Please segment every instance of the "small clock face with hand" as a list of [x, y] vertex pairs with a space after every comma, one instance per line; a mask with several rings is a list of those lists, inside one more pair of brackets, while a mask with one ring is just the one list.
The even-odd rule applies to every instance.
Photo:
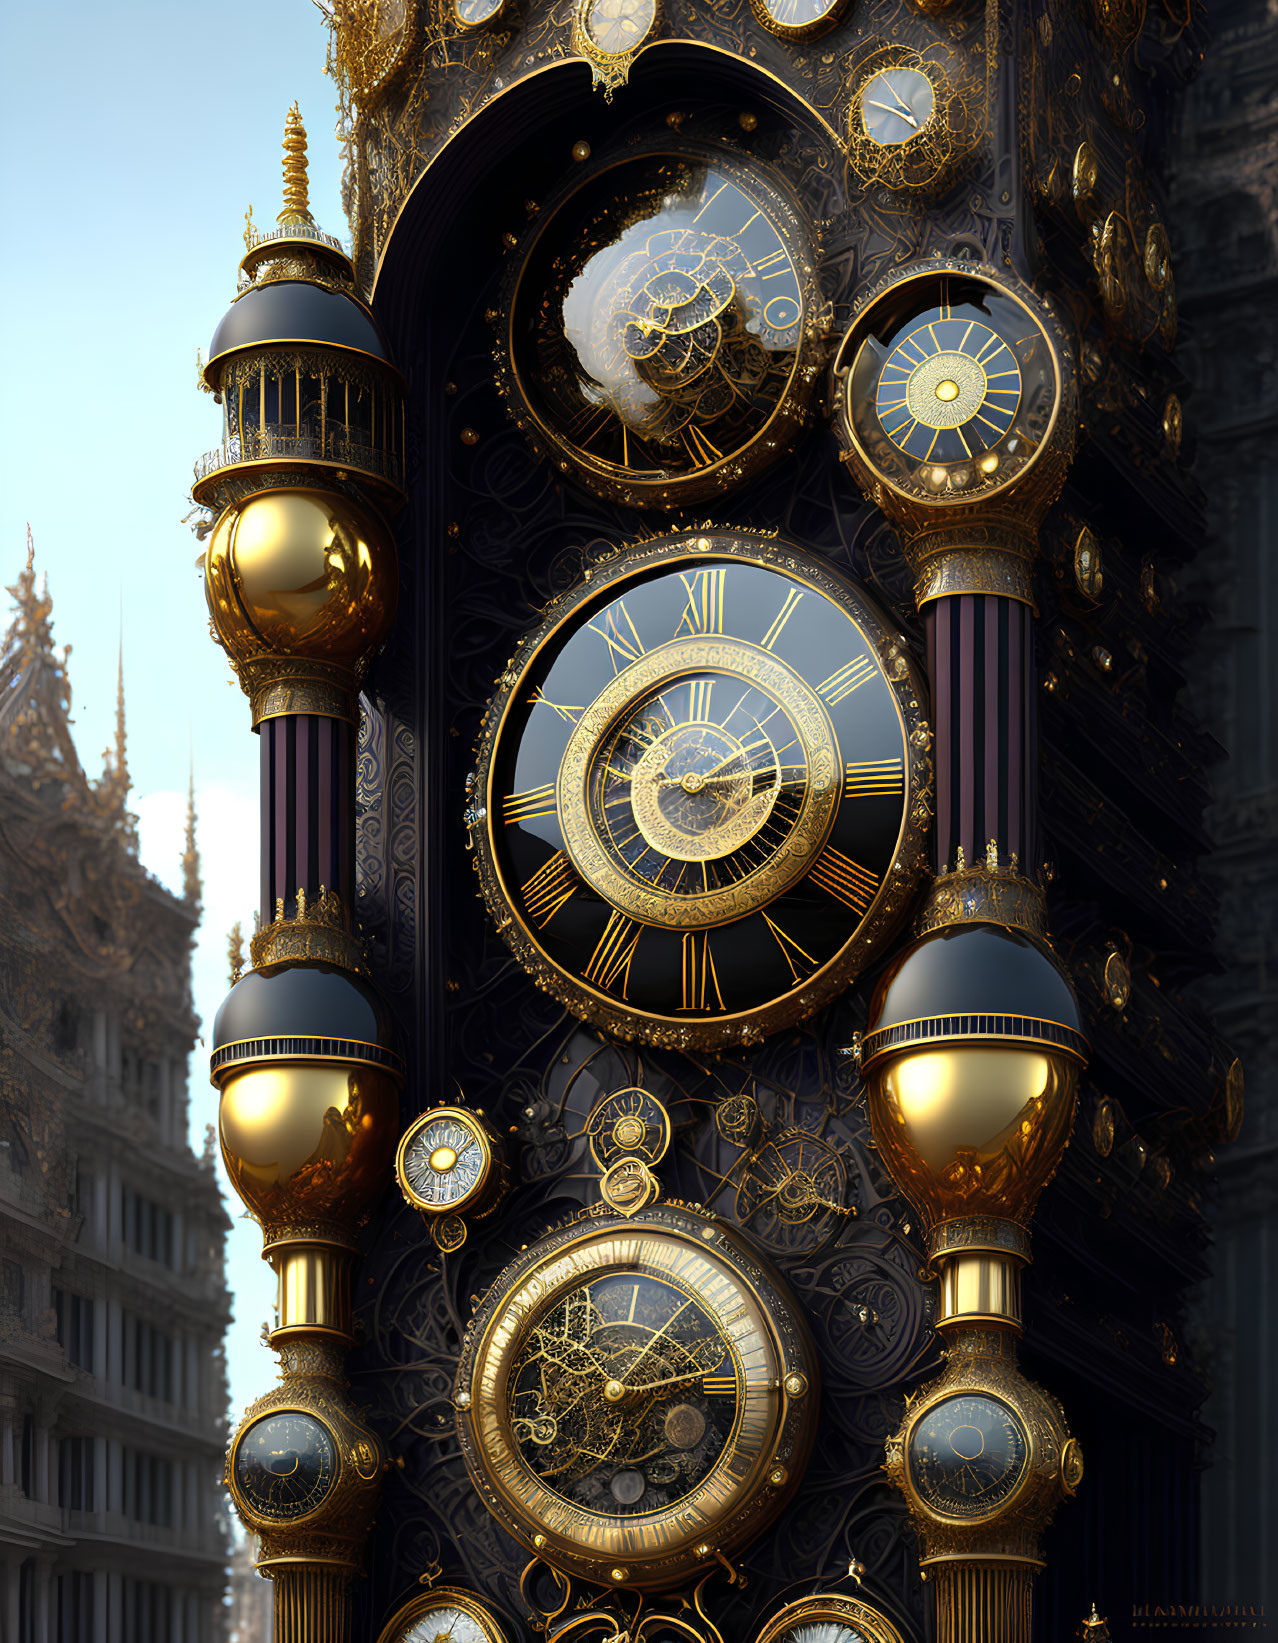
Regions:
[[910, 1485], [927, 1507], [945, 1517], [974, 1520], [992, 1515], [1015, 1494], [1030, 1464], [1026, 1429], [1015, 1411], [1000, 1399], [980, 1394], [962, 1394], [947, 1398], [925, 1412], [912, 1431], [908, 1444], [907, 1474]]
[[920, 69], [907, 66], [881, 68], [863, 87], [859, 95], [860, 116], [866, 135], [880, 146], [892, 146], [914, 141], [933, 118], [936, 105], [936, 93], [931, 79]]
[[470, 818], [485, 895], [512, 945], [540, 982], [582, 1016], [625, 1036], [675, 1044], [743, 1042], [812, 1012], [864, 964], [904, 905], [921, 861], [914, 793], [926, 776], [926, 742], [914, 675], [893, 644], [868, 604], [798, 553], [761, 540], [706, 537], [672, 542], [668, 557], [650, 545], [585, 587], [573, 608], [547, 623], [489, 713]]
[[766, 1624], [754, 1643], [904, 1643], [897, 1628], [880, 1610], [860, 1598], [834, 1593], [819, 1593], [789, 1603]]
[[767, 30], [783, 37], [804, 38], [823, 32], [835, 22], [843, 11], [848, 0], [751, 0], [756, 14]]
[[506, 1643], [506, 1634], [485, 1605], [470, 1592], [459, 1588], [440, 1586], [414, 1596], [393, 1615], [379, 1635], [377, 1643]]
[[442, 1107], [421, 1115], [406, 1131], [397, 1150], [396, 1175], [406, 1202], [427, 1216], [463, 1214], [484, 1197], [493, 1167], [492, 1145], [482, 1125], [473, 1114], [459, 1107]]
[[325, 1423], [304, 1410], [281, 1410], [266, 1414], [246, 1427], [235, 1441], [231, 1457], [230, 1480], [233, 1494], [252, 1516], [268, 1522], [293, 1523], [309, 1516], [321, 1507], [335, 1488], [340, 1470], [338, 1445]]

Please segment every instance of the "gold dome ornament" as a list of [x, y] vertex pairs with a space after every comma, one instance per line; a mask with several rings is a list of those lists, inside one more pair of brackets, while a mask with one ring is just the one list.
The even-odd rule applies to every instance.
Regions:
[[937, 258], [908, 265], [883, 278], [865, 297], [835, 357], [836, 425], [852, 477], [899, 528], [914, 576], [917, 604], [958, 592], [987, 592], [1033, 604], [1031, 572], [1040, 521], [1060, 491], [1075, 442], [1076, 399], [1073, 359], [1061, 327], [1049, 307], [1011, 275], [952, 259]]
[[216, 636], [229, 655], [251, 704], [254, 725], [282, 713], [321, 713], [358, 723], [358, 688], [365, 666], [390, 632], [396, 609], [398, 578], [393, 540], [387, 528], [365, 507], [338, 493], [282, 488], [227, 506], [213, 531], [203, 562], [207, 600]]

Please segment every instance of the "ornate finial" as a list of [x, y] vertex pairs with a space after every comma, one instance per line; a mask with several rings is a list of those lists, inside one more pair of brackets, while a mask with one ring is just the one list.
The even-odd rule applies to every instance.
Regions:
[[252, 250], [257, 241], [257, 230], [253, 221], [253, 209], [251, 203], [245, 214], [244, 243], [247, 250]]
[[129, 849], [136, 850], [136, 818], [125, 809], [131, 784], [128, 768], [123, 665], [123, 641], [122, 630], [118, 655], [116, 721], [114, 743], [103, 752], [103, 774], [93, 786], [98, 811], [111, 826], [119, 828]]
[[123, 663], [123, 637], [122, 622], [118, 649], [116, 723], [114, 754], [115, 769], [126, 794], [130, 784], [127, 765], [127, 747]]
[[229, 985], [232, 987], [240, 980], [244, 965], [243, 935], [241, 922], [237, 920], [232, 926], [228, 936]]
[[962, 872], [966, 870], [966, 858], [963, 846], [959, 844], [956, 850], [955, 867], [955, 872]]
[[202, 895], [201, 863], [196, 834], [196, 808], [193, 765], [192, 757], [189, 772], [188, 797], [184, 850], [182, 859], [184, 898], [187, 904], [195, 910], [201, 905]]
[[1077, 1635], [1087, 1643], [1110, 1643], [1107, 1621], [1099, 1615], [1095, 1602], [1093, 1602], [1090, 1615], [1081, 1622]]
[[281, 224], [299, 221], [309, 223], [313, 221], [308, 206], [307, 141], [298, 106], [296, 102], [287, 114], [284, 141], [284, 208], [276, 220]]

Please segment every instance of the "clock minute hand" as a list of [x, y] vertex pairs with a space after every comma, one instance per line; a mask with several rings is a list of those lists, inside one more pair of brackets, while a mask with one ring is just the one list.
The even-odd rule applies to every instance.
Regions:
[[912, 112], [907, 105], [902, 102], [898, 108], [894, 108], [876, 101], [867, 99], [869, 106], [880, 109], [906, 121], [913, 129], [918, 130], [918, 123]]

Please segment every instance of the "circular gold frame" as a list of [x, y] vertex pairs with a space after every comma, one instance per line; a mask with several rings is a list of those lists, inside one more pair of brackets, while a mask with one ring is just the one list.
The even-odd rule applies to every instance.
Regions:
[[[1009, 1515], [1028, 1490], [1039, 1483], [1038, 1473], [1041, 1452], [1034, 1425], [1005, 1393], [987, 1386], [974, 1384], [970, 1387], [946, 1385], [911, 1410], [901, 1433], [905, 1486], [908, 1497], [916, 1511], [938, 1524], [965, 1529], [981, 1525]], [[1017, 1481], [1011, 1492], [985, 1510], [972, 1514], [960, 1514], [943, 1511], [929, 1502], [915, 1478], [911, 1450], [914, 1435], [924, 1418], [941, 1405], [961, 1398], [985, 1399], [1000, 1405], [1014, 1420], [1022, 1435], [1025, 1451]]]
[[864, 1635], [868, 1643], [904, 1643], [901, 1633], [886, 1616], [862, 1599], [833, 1593], [816, 1593], [788, 1604], [768, 1621], [754, 1643], [784, 1643], [786, 1632], [800, 1625], [827, 1622], [841, 1623], [854, 1628]]
[[[794, 544], [733, 528], [703, 530], [655, 538], [597, 561], [570, 593], [554, 598], [542, 623], [524, 638], [507, 667], [487, 711], [476, 750], [474, 797], [466, 816], [483, 898], [505, 942], [536, 983], [573, 1013], [614, 1037], [669, 1047], [713, 1049], [753, 1041], [816, 1013], [868, 964], [906, 912], [925, 864], [930, 813], [924, 796], [931, 783], [931, 742], [921, 680], [881, 617], [856, 589]], [[875, 898], [838, 953], [802, 984], [754, 1009], [702, 1021], [646, 1014], [597, 989], [552, 962], [522, 918], [517, 898], [502, 876], [494, 836], [501, 808], [493, 788], [498, 750], [505, 723], [541, 650], [588, 604], [623, 587], [628, 581], [682, 559], [701, 565], [707, 555], [774, 569], [796, 578], [853, 616], [892, 691], [902, 737], [905, 780], [901, 827], [891, 865]]]
[[[784, 179], [768, 166], [733, 148], [673, 138], [636, 145], [575, 170], [571, 182], [541, 209], [532, 232], [519, 246], [515, 271], [504, 296], [496, 381], [514, 421], [561, 473], [572, 474], [594, 495], [635, 507], [677, 508], [741, 485], [749, 476], [778, 460], [805, 421], [815, 387], [822, 336], [815, 246], [808, 226]], [[630, 479], [576, 447], [545, 420], [521, 375], [515, 350], [515, 317], [528, 260], [565, 207], [586, 186], [607, 173], [643, 160], [665, 158], [720, 167], [759, 207], [786, 248], [802, 288], [803, 309], [800, 338], [785, 386], [767, 419], [744, 444], [688, 474], [653, 480]]]
[[[468, 1109], [452, 1105], [444, 1105], [423, 1113], [408, 1126], [400, 1140], [396, 1153], [394, 1166], [396, 1179], [406, 1203], [423, 1215], [438, 1217], [462, 1215], [475, 1200], [483, 1196], [494, 1165], [492, 1143], [481, 1121]], [[429, 1203], [417, 1197], [405, 1183], [404, 1162], [408, 1149], [423, 1127], [442, 1118], [450, 1119], [462, 1125], [474, 1134], [480, 1145], [482, 1154], [481, 1171], [474, 1184], [463, 1197], [447, 1204]]]
[[[1067, 401], [1072, 404], [1073, 377], [1064, 370], [1064, 340], [1050, 316], [1031, 306], [1011, 281], [999, 277], [992, 269], [950, 258], [938, 258], [885, 278], [867, 295], [837, 351], [833, 369], [837, 387], [837, 414], [840, 436], [849, 448], [850, 457], [881, 486], [912, 508], [936, 515], [985, 503], [1025, 484], [1030, 474], [1052, 460], [1063, 467], [1069, 452], [1057, 450], [1057, 433]], [[1025, 462], [1003, 478], [959, 492], [933, 495], [907, 488], [893, 480], [863, 446], [857, 432], [850, 400], [857, 362], [869, 341], [868, 332], [881, 305], [898, 302], [904, 289], [949, 277], [968, 280], [986, 287], [1022, 310], [1046, 345], [1051, 358], [1054, 394], [1051, 413], [1036, 448]]]
[[[520, 1253], [498, 1278], [466, 1330], [454, 1396], [462, 1453], [474, 1485], [491, 1513], [508, 1532], [554, 1569], [615, 1589], [662, 1590], [703, 1572], [712, 1551], [733, 1552], [764, 1529], [789, 1499], [800, 1480], [815, 1434], [820, 1371], [799, 1307], [783, 1284], [730, 1227], [674, 1203], [650, 1206], [629, 1219], [591, 1209]], [[652, 1269], [710, 1309], [734, 1358], [739, 1400], [734, 1437], [693, 1491], [658, 1511], [626, 1518], [591, 1512], [560, 1497], [527, 1467], [514, 1441], [507, 1399], [509, 1378], [526, 1334], [563, 1294], [595, 1275]], [[724, 1323], [705, 1294], [706, 1281], [717, 1274], [728, 1279], [735, 1314]]]
[[[858, 66], [848, 101], [845, 129], [848, 167], [866, 188], [884, 186], [896, 190], [921, 193], [932, 192], [949, 181], [975, 145], [980, 127], [972, 112], [967, 84], [955, 80], [940, 61], [907, 45], [895, 44], [877, 49]], [[911, 69], [923, 75], [932, 86], [933, 111], [916, 134], [900, 144], [882, 144], [871, 136], [865, 122], [863, 99], [872, 82], [883, 72], [895, 69]]]
[[393, 1614], [377, 1636], [377, 1643], [403, 1643], [405, 1631], [411, 1623], [429, 1614], [433, 1608], [451, 1607], [459, 1610], [477, 1623], [485, 1633], [485, 1643], [508, 1643], [507, 1634], [484, 1604], [470, 1592], [458, 1587], [441, 1586], [430, 1588], [412, 1597]]
[[[331, 1503], [344, 1481], [343, 1474], [347, 1468], [347, 1455], [335, 1426], [314, 1408], [299, 1403], [276, 1406], [252, 1413], [244, 1420], [229, 1446], [225, 1471], [225, 1484], [241, 1516], [250, 1527], [261, 1526], [273, 1533], [288, 1532], [329, 1514]], [[241, 1445], [247, 1434], [262, 1422], [276, 1417], [294, 1415], [312, 1419], [324, 1429], [331, 1441], [336, 1459], [332, 1480], [325, 1494], [307, 1513], [293, 1517], [270, 1516], [249, 1502], [240, 1489], [236, 1480], [236, 1464]]]
[[771, 16], [766, 7], [766, 0], [750, 0], [755, 18], [764, 29], [781, 39], [796, 41], [816, 38], [834, 27], [840, 19], [848, 4], [848, 0], [834, 0], [825, 13], [810, 22], [796, 25], [787, 24]]

